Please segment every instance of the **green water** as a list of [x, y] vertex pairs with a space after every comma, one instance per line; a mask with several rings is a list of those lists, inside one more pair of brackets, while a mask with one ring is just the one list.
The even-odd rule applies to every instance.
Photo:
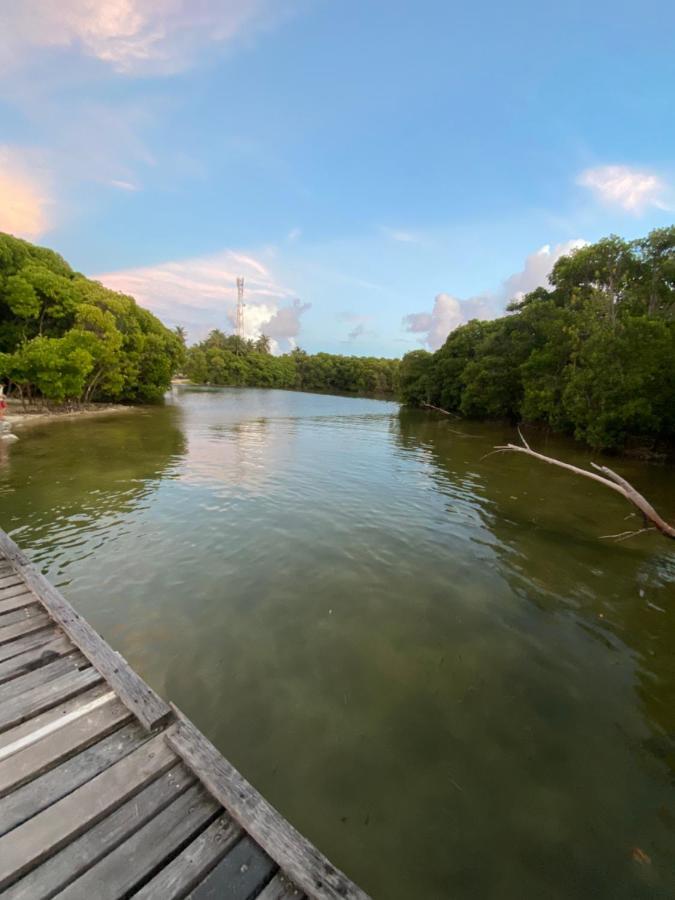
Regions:
[[[252, 782], [337, 864], [376, 898], [545, 898], [673, 898], [675, 891], [675, 546], [656, 534], [616, 544], [599, 537], [639, 525], [622, 499], [601, 487], [515, 456], [482, 457], [493, 445], [514, 436], [507, 428], [456, 423], [380, 401], [271, 391], [181, 389], [160, 409], [31, 427], [0, 458], [0, 521], [77, 607], [160, 693], [176, 702]], [[648, 495], [667, 518], [675, 519], [674, 469], [617, 460], [616, 467]], [[583, 465], [591, 456], [568, 442], [534, 437], [538, 447]], [[651, 859], [640, 863], [635, 847]]]

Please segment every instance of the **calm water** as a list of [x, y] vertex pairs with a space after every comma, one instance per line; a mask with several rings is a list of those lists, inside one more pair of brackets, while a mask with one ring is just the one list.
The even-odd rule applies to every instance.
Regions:
[[[0, 520], [82, 612], [157, 690], [180, 705], [264, 794], [377, 900], [424, 898], [608, 898], [673, 898], [675, 891], [675, 548], [659, 535], [646, 535], [618, 544], [598, 539], [632, 526], [627, 504], [607, 490], [513, 455], [480, 459], [495, 443], [514, 436], [505, 428], [459, 424], [466, 437], [453, 433], [447, 421], [385, 402], [273, 391], [182, 389], [163, 407], [110, 418], [32, 426], [0, 459]], [[671, 520], [675, 517], [674, 469], [616, 462]], [[568, 443], [537, 438], [537, 446], [584, 465], [590, 456]]]

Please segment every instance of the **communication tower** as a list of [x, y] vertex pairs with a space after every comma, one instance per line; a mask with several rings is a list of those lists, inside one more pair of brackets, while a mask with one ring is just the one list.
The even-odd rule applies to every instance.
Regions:
[[244, 277], [238, 277], [236, 281], [237, 287], [237, 303], [236, 326], [236, 332], [238, 337], [243, 340], [244, 338], [244, 309], [245, 305], [244, 300]]

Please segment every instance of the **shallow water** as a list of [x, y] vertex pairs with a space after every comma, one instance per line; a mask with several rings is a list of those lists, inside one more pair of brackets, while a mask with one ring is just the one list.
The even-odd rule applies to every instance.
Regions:
[[[618, 544], [599, 537], [640, 525], [623, 500], [601, 487], [514, 455], [482, 457], [493, 445], [515, 437], [508, 428], [459, 423], [380, 401], [274, 391], [184, 388], [174, 392], [165, 406], [106, 418], [33, 425], [0, 456], [0, 522], [77, 607], [159, 692], [175, 701], [262, 792], [335, 862], [377, 899], [422, 898], [673, 898], [675, 888], [675, 551], [665, 538], [650, 533]], [[674, 469], [616, 460], [617, 467], [671, 519], [675, 519]], [[583, 465], [591, 456], [571, 443], [534, 435], [536, 447]]]

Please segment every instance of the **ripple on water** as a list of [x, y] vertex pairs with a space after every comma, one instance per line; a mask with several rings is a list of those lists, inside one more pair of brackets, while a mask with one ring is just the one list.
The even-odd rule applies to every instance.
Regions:
[[[592, 897], [607, 900], [673, 896], [672, 842], [675, 830], [675, 664], [673, 660], [675, 557], [667, 542], [649, 539], [614, 545], [597, 537], [619, 529], [626, 512], [618, 499], [559, 474], [484, 455], [506, 436], [504, 426], [461, 425], [471, 437], [457, 436], [436, 418], [377, 401], [273, 391], [187, 390], [174, 393], [169, 404], [141, 416], [49, 426], [13, 446], [0, 476], [0, 511], [9, 530], [85, 614], [155, 687], [179, 704], [287, 816], [376, 897]], [[675, 482], [665, 469], [627, 469], [665, 511], [675, 509]], [[651, 857], [651, 866], [641, 866], [630, 854], [636, 845]], [[558, 454], [582, 463], [573, 445], [560, 443]]]

